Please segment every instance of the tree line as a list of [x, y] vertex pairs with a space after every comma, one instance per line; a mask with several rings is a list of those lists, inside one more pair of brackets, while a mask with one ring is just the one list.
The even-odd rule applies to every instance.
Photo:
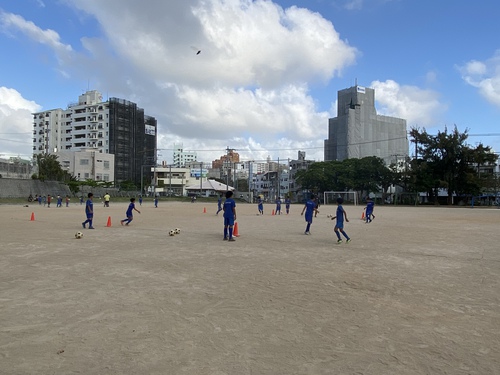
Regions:
[[357, 159], [348, 159], [341, 161], [329, 161], [313, 163], [307, 170], [297, 172], [296, 179], [303, 189], [318, 193], [329, 191], [356, 191], [359, 198], [372, 193], [381, 193], [384, 202], [390, 186], [397, 186], [402, 194], [416, 198], [418, 192], [426, 192], [430, 202], [437, 202], [438, 192], [443, 188], [447, 193], [447, 203], [451, 204], [454, 195], [461, 196], [476, 196], [487, 193], [496, 193], [500, 188], [499, 176], [494, 172], [498, 156], [490, 147], [479, 143], [475, 146], [467, 145], [468, 130], [461, 133], [455, 126], [451, 132], [446, 128], [435, 135], [429, 134], [425, 129], [411, 128], [410, 139], [415, 146], [415, 156], [411, 158], [407, 156], [387, 166], [382, 159], [374, 156]]

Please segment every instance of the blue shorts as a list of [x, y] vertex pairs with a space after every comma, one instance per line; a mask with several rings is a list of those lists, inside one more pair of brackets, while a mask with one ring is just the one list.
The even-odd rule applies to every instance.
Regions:
[[305, 217], [305, 221], [309, 223], [312, 223], [313, 219], [313, 217], [312, 213], [310, 214], [306, 214]]
[[88, 213], [86, 214], [87, 218], [88, 219], [92, 219], [93, 217], [93, 213]]
[[339, 229], [343, 229], [344, 227], [344, 223], [343, 221], [341, 222], [337, 222], [335, 227]]
[[234, 224], [234, 215], [230, 217], [224, 217], [224, 226], [233, 226]]

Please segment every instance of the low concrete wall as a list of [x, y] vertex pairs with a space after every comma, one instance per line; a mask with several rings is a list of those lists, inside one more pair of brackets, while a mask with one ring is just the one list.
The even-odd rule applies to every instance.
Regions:
[[12, 179], [0, 178], [0, 198], [24, 198], [28, 199], [29, 195], [35, 196], [36, 195], [43, 195], [47, 196], [49, 194], [52, 196], [62, 195], [60, 196], [72, 195], [68, 186], [63, 183], [55, 181], [44, 181], [28, 179]]

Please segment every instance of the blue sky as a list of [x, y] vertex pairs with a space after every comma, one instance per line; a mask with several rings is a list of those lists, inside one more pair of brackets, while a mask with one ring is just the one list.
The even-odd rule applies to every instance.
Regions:
[[[196, 150], [201, 161], [219, 158], [227, 147], [236, 149], [244, 160], [296, 158], [298, 150], [305, 150], [307, 159], [323, 160], [323, 141], [327, 136], [328, 118], [336, 116], [336, 91], [358, 84], [376, 89], [377, 113], [406, 119], [409, 127], [424, 127], [431, 133], [455, 126], [461, 131], [469, 128], [471, 146], [480, 141], [500, 152], [500, 21], [500, 2], [493, 0], [466, 1], [396, 0], [184, 0], [105, 0], [0, 0], [0, 156], [31, 156], [32, 112], [65, 107], [88, 88], [100, 90], [105, 98], [113, 96], [133, 101], [158, 119], [160, 158], [171, 162], [173, 143], [183, 143], [186, 150]], [[198, 56], [193, 48], [203, 51]]]

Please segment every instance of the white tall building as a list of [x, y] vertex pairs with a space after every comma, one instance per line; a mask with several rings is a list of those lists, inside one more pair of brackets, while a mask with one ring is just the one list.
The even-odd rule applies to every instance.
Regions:
[[183, 148], [183, 144], [181, 143], [179, 144], [174, 144], [173, 159], [173, 165], [178, 168], [182, 168], [186, 167], [187, 164], [197, 161], [197, 153], [193, 151], [184, 151]]
[[109, 137], [109, 108], [108, 103], [102, 103], [102, 97], [98, 91], [91, 91], [79, 96], [79, 102], [70, 104], [66, 110], [60, 109], [54, 109], [42, 112], [34, 113], [33, 150], [33, 154], [46, 153], [52, 153], [65, 150], [77, 150], [89, 148], [93, 149], [101, 153], [108, 153]]
[[[64, 168], [70, 166], [69, 172], [78, 178], [84, 180], [87, 173], [93, 179], [107, 180], [109, 173], [109, 181], [132, 181], [139, 186], [143, 176], [141, 175], [144, 165], [150, 166], [155, 160], [156, 138], [157, 123], [155, 118], [144, 114], [144, 110], [140, 108], [134, 103], [122, 99], [112, 98], [105, 102], [102, 101], [102, 96], [98, 91], [94, 90], [80, 95], [77, 103], [70, 103], [66, 109], [54, 109], [33, 113], [33, 154], [58, 154], [64, 152]], [[95, 169], [90, 171], [78, 169], [80, 164], [73, 162], [84, 154], [71, 156], [67, 152], [75, 152], [114, 155], [112, 167], [101, 173]], [[102, 156], [98, 160], [112, 161], [109, 157]], [[83, 155], [83, 159], [94, 160]]]

